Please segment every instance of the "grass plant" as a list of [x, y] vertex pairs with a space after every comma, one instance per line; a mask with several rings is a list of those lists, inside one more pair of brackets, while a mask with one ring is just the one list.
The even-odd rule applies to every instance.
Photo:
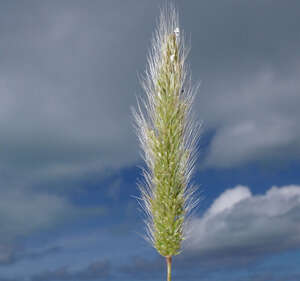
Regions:
[[138, 184], [141, 194], [140, 203], [146, 214], [146, 238], [161, 256], [165, 257], [167, 266], [167, 280], [171, 281], [171, 271], [172, 257], [181, 253], [182, 241], [186, 239], [188, 218], [198, 201], [194, 197], [195, 187], [190, 184], [197, 153], [196, 145], [198, 140], [201, 124], [196, 122], [191, 113], [191, 107], [198, 87], [191, 87], [191, 80], [186, 62], [188, 50], [185, 43], [183, 31], [179, 28], [178, 14], [173, 4], [167, 4], [161, 11], [159, 22], [152, 41], [152, 46], [148, 58], [148, 66], [141, 82], [146, 95], [138, 101], [137, 110], [133, 110], [136, 130], [142, 150], [142, 155], [147, 167], [143, 172], [144, 181]]

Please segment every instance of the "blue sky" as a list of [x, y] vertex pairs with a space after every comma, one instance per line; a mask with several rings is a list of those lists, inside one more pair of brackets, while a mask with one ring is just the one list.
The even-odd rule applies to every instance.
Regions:
[[[136, 96], [144, 96], [137, 76], [145, 71], [147, 55], [162, 1], [131, 0], [97, 1], [62, 0], [40, 1], [1, 1], [0, 6], [0, 131], [0, 281], [146, 280], [156, 281], [165, 279], [165, 261], [142, 237], [145, 233], [142, 213], [135, 198], [139, 193], [136, 182], [141, 178], [139, 146], [133, 127], [130, 106], [136, 106]], [[191, 51], [188, 59], [194, 83], [201, 81], [201, 86], [193, 107], [197, 119], [202, 120], [204, 125], [199, 146], [199, 160], [196, 165], [193, 180], [199, 187], [197, 194], [201, 199], [190, 225], [189, 237], [183, 245], [183, 252], [174, 258], [174, 280], [233, 281], [295, 281], [300, 279], [299, 261], [300, 257], [300, 131], [299, 127], [300, 81], [299, 1], [238, 1], [234, 0], [218, 1], [174, 1], [178, 9], [181, 27], [191, 42]]]

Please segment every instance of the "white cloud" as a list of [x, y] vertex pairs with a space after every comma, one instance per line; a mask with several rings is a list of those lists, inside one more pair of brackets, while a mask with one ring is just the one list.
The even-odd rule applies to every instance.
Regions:
[[222, 213], [224, 210], [232, 208], [235, 204], [239, 203], [242, 200], [251, 197], [251, 193], [249, 189], [247, 187], [241, 186], [237, 186], [236, 188], [227, 190], [220, 197], [215, 200], [213, 204], [209, 209], [207, 213], [210, 215], [215, 215], [219, 213]]
[[190, 239], [186, 241], [184, 245], [188, 254], [192, 254], [202, 256], [204, 260], [213, 257], [216, 261], [220, 259], [228, 259], [232, 261], [239, 262], [241, 259], [252, 260], [262, 255], [279, 252], [300, 247], [300, 186], [294, 185], [279, 187], [274, 186], [262, 195], [253, 195], [248, 187], [242, 186], [237, 186], [232, 189], [226, 190], [214, 201], [212, 205], [201, 218], [195, 218], [191, 223], [191, 234]]

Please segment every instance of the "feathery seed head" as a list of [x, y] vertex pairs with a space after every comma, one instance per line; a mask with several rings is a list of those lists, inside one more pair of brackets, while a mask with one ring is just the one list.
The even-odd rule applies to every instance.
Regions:
[[187, 221], [187, 216], [196, 203], [192, 195], [195, 189], [190, 186], [190, 180], [196, 157], [196, 145], [199, 135], [200, 124], [194, 123], [190, 113], [195, 91], [191, 86], [185, 61], [187, 53], [182, 34], [179, 29], [178, 16], [174, 7], [171, 5], [162, 10], [159, 24], [152, 43], [152, 48], [148, 57], [148, 67], [142, 84], [146, 94], [146, 99], [141, 101], [145, 111], [143, 112], [138, 102], [138, 111], [133, 112], [135, 117], [137, 133], [143, 153], [143, 157], [149, 170], [143, 172], [145, 181], [143, 185], [139, 185], [141, 196], [142, 205], [147, 216], [146, 222], [148, 239], [161, 255], [166, 257], [180, 254], [181, 243], [185, 238], [184, 228]]

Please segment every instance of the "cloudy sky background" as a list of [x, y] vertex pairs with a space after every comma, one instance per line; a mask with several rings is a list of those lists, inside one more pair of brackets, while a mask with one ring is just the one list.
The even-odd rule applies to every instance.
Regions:
[[[131, 106], [136, 106], [136, 96], [144, 95], [137, 78], [146, 68], [146, 57], [162, 1], [130, 0], [76, 1], [11, 1], [0, 3], [0, 195], [0, 281], [123, 280], [160, 280], [165, 277], [165, 262], [143, 239], [143, 216], [134, 197], [139, 195], [135, 182], [141, 176], [138, 165], [143, 165], [139, 155], [138, 143], [132, 125]], [[300, 130], [298, 122], [300, 118], [300, 78], [299, 0], [281, 1], [270, 0], [174, 1], [179, 11], [181, 27], [191, 40], [190, 63], [193, 81], [202, 83], [194, 105], [195, 116], [204, 123], [194, 181], [200, 186], [199, 195], [202, 199], [190, 227], [190, 237], [184, 244], [184, 252], [174, 259], [174, 280], [199, 280], [292, 281], [300, 279], [299, 261], [300, 257]]]

